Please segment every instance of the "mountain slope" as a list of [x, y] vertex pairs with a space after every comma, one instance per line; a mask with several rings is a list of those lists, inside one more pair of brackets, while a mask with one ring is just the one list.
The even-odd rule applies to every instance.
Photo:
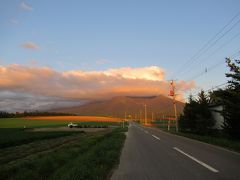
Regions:
[[[146, 103], [148, 119], [152, 116], [152, 112], [153, 113], [155, 117], [162, 117], [163, 115], [168, 116], [172, 116], [174, 115], [173, 108], [173, 104], [171, 99], [167, 97], [163, 96], [141, 97], [136, 97], [118, 96], [120, 97], [115, 97], [109, 100], [103, 101], [97, 101], [88, 103], [80, 106], [74, 107], [65, 108], [54, 110], [56, 112], [60, 112], [75, 113], [81, 115], [88, 115], [105, 116], [124, 117], [125, 111], [127, 115], [138, 116], [140, 116], [139, 115], [141, 111], [142, 117], [144, 114], [144, 103], [145, 105]], [[178, 114], [182, 112], [184, 105], [184, 103], [177, 101], [177, 110]]]

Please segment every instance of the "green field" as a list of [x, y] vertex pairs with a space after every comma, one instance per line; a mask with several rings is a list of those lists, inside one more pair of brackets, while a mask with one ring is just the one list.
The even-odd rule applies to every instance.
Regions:
[[125, 139], [125, 135], [122, 128], [116, 128], [112, 130], [90, 133], [79, 133], [74, 135], [56, 138], [54, 139], [47, 139], [40, 141], [36, 141], [26, 144], [0, 149], [0, 161], [1, 165], [0, 170], [0, 179], [54, 179], [70, 179], [105, 179], [110, 176], [111, 171], [118, 163], [121, 150]]
[[67, 136], [74, 135], [79, 133], [83, 133], [81, 131], [59, 132], [32, 132], [28, 131], [28, 129], [10, 128], [0, 128], [0, 145], [1, 149], [7, 147], [20, 145], [28, 143], [35, 141], [38, 141], [46, 139], [50, 139]]
[[[120, 123], [104, 122], [76, 122], [79, 123], [95, 125], [114, 125], [113, 127], [103, 130], [95, 132], [72, 131], [64, 132], [35, 132], [29, 131], [29, 128], [42, 127], [66, 126], [70, 121], [56, 120], [52, 121], [36, 120], [29, 120], [17, 118], [12, 119], [0, 119], [0, 146], [0, 179], [49, 179], [53, 180], [64, 179], [92, 179], [92, 180], [96, 179], [100, 180], [109, 178], [113, 169], [119, 162], [120, 153], [125, 140], [125, 136], [124, 132], [127, 131], [127, 128], [121, 128]], [[26, 129], [22, 127], [26, 125]]]
[[118, 122], [82, 122], [78, 121], [60, 120], [32, 120], [21, 118], [0, 118], [0, 128], [27, 128], [46, 127], [52, 127], [67, 126], [67, 124], [71, 122], [80, 124], [97, 125], [102, 125], [117, 126], [121, 124]]

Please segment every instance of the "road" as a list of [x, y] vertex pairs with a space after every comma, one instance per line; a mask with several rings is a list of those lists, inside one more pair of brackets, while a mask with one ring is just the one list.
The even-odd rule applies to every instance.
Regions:
[[122, 153], [120, 158], [120, 162], [119, 166], [112, 175], [111, 180], [227, 180], [240, 179], [240, 154], [220, 148], [215, 146], [167, 133], [155, 128], [141, 126], [136, 123], [130, 122], [129, 129]]

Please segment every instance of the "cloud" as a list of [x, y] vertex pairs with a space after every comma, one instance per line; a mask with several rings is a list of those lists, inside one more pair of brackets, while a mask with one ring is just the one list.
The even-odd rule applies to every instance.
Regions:
[[39, 46], [36, 44], [32, 42], [27, 42], [21, 45], [22, 48], [31, 49], [39, 49]]
[[96, 62], [97, 65], [101, 65], [108, 64], [110, 62], [108, 60], [104, 59], [98, 59]]
[[18, 25], [19, 23], [19, 21], [15, 19], [11, 19], [10, 22], [11, 24]]
[[130, 67], [115, 69], [110, 69], [106, 71], [103, 71], [104, 74], [108, 76], [117, 77], [118, 79], [118, 77], [126, 79], [133, 79], [137, 80], [138, 79], [154, 81], [161, 81], [164, 79], [165, 73], [163, 69], [156, 66], [149, 66], [151, 67], [137, 68], [130, 68]]
[[20, 6], [21, 6], [22, 9], [28, 11], [32, 11], [33, 9], [30, 5], [25, 2], [22, 2]]
[[33, 95], [28, 93], [24, 93], [5, 91], [0, 91], [0, 111], [17, 112], [29, 111], [40, 110], [46, 110], [65, 107], [81, 105], [82, 104], [86, 102], [72, 99], [67, 99], [55, 97], [50, 97], [38, 95]]
[[[27, 93], [35, 95], [53, 97], [83, 100], [107, 99], [116, 96], [128, 95], [135, 96], [157, 95], [160, 94], [167, 95], [169, 90], [169, 82], [164, 79], [165, 74], [164, 69], [154, 66], [139, 68], [132, 68], [130, 67], [114, 69], [109, 69], [105, 71], [72, 71], [58, 72], [50, 68], [44, 67], [30, 67], [13, 64], [15, 65], [0, 66], [0, 91], [6, 91], [18, 93]], [[183, 90], [191, 88], [195, 86], [194, 82], [179, 81], [177, 82], [178, 90]]]

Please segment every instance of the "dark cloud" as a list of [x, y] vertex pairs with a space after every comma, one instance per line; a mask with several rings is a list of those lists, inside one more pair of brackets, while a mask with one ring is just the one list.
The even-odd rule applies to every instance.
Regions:
[[5, 91], [1, 91], [0, 94], [0, 111], [16, 112], [31, 111], [39, 110], [40, 111], [49, 110], [58, 108], [75, 106], [84, 104], [86, 101], [77, 100], [54, 97], [51, 97], [36, 95], [29, 94], [25, 93], [21, 93]]

